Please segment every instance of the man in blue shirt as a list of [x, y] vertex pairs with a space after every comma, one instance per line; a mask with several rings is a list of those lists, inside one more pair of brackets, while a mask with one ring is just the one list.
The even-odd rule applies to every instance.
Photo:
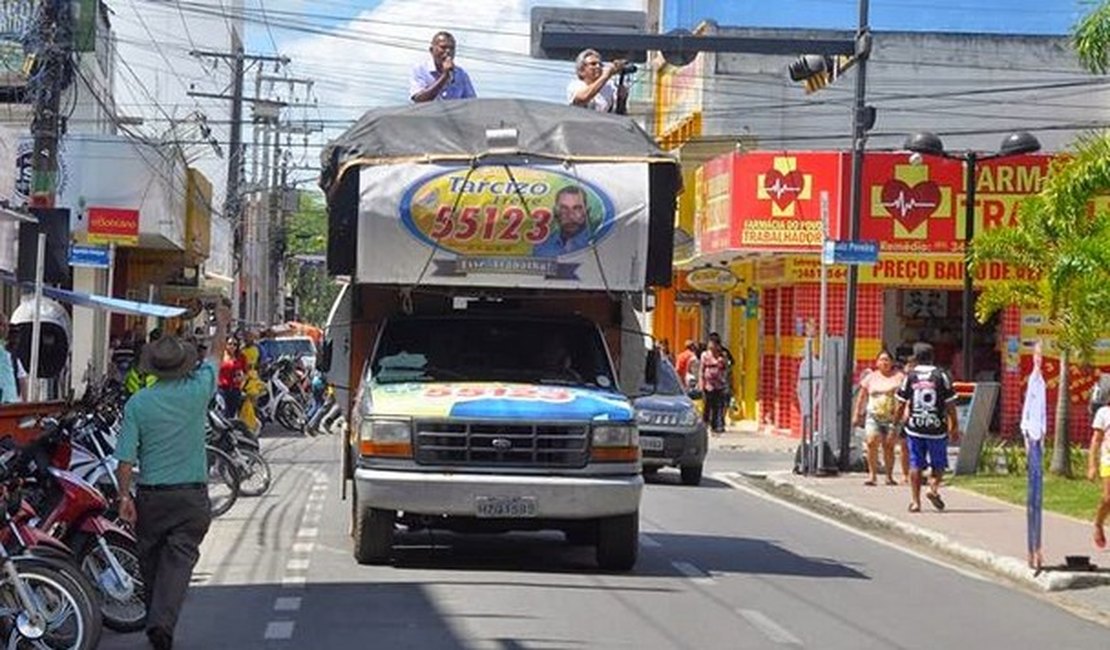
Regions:
[[425, 62], [414, 67], [410, 85], [410, 97], [413, 102], [426, 102], [441, 99], [445, 100], [475, 98], [476, 93], [468, 75], [462, 68], [454, 63], [456, 44], [454, 37], [449, 32], [441, 31], [434, 36], [429, 49], [432, 59], [431, 64]]
[[591, 245], [592, 235], [590, 231], [589, 210], [585, 191], [580, 186], [572, 185], [560, 189], [556, 195], [554, 210], [559, 227], [545, 240], [533, 248], [533, 257], [555, 257], [584, 249]]
[[[146, 631], [155, 650], [172, 649], [173, 633], [211, 517], [207, 489], [208, 470], [205, 443], [206, 413], [215, 390], [219, 357], [225, 348], [230, 312], [225, 304], [216, 309], [217, 326], [206, 360], [197, 366], [197, 347], [175, 336], [163, 336], [143, 347], [139, 369], [156, 377], [158, 382], [135, 393], [126, 403], [116, 453], [120, 494], [119, 517], [135, 527], [147, 614]], [[141, 469], [135, 501], [131, 498], [132, 470], [136, 464]]]

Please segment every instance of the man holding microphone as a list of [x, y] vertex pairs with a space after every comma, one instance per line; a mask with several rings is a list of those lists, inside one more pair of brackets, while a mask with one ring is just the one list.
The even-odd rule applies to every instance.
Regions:
[[635, 68], [622, 59], [615, 60], [608, 66], [603, 65], [600, 54], [595, 49], [585, 49], [576, 58], [576, 69], [577, 77], [567, 85], [567, 101], [572, 105], [579, 106], [602, 112], [627, 114], [628, 87], [623, 84], [613, 84], [612, 77], [619, 74], [622, 81], [625, 73], [635, 72]]
[[449, 32], [440, 31], [433, 38], [429, 50], [432, 57], [431, 66], [427, 61], [414, 67], [410, 85], [410, 97], [413, 102], [426, 102], [441, 99], [445, 100], [475, 98], [476, 93], [469, 77], [463, 69], [454, 63], [456, 48], [455, 38]]

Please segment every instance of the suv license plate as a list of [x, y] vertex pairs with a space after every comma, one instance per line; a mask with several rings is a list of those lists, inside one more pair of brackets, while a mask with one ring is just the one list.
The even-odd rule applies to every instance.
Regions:
[[664, 442], [663, 438], [655, 437], [650, 437], [640, 436], [640, 445], [642, 450], [647, 451], [664, 451]]
[[537, 503], [535, 497], [476, 497], [476, 515], [480, 518], [528, 518], [537, 516]]

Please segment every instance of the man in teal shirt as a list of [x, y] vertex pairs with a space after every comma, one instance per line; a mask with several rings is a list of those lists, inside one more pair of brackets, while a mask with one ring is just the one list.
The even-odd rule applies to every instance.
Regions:
[[[172, 649], [173, 631], [211, 518], [207, 490], [207, 470], [205, 434], [207, 408], [216, 388], [218, 356], [225, 346], [230, 313], [225, 304], [216, 309], [217, 325], [208, 358], [198, 366], [196, 346], [173, 336], [165, 336], [143, 347], [139, 369], [156, 377], [158, 382], [134, 394], [125, 405], [122, 427], [116, 452], [120, 490], [120, 517], [135, 526], [147, 612], [146, 632], [155, 650]], [[137, 464], [140, 470], [136, 500], [131, 499], [132, 470]]]

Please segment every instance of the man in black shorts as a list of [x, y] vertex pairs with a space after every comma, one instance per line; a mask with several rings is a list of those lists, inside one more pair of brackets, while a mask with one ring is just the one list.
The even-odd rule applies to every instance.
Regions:
[[897, 396], [902, 405], [902, 419], [909, 449], [911, 496], [910, 512], [919, 512], [923, 469], [928, 465], [932, 469], [929, 490], [926, 496], [937, 510], [943, 510], [945, 505], [939, 491], [944, 472], [947, 468], [947, 444], [949, 437], [959, 434], [955, 406], [956, 395], [949, 377], [935, 365], [933, 347], [927, 343], [916, 343], [912, 349], [916, 364], [908, 373]]

